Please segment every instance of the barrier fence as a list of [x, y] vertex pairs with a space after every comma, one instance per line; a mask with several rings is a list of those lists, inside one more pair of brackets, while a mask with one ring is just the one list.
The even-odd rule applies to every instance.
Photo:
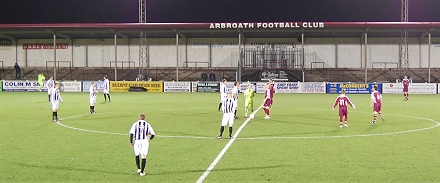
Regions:
[[[403, 87], [401, 83], [344, 83], [308, 82], [275, 82], [275, 88], [276, 92], [281, 94], [286, 93], [318, 93], [339, 94], [343, 90], [351, 94], [370, 94], [374, 85], [378, 86], [379, 93], [388, 94], [403, 94]], [[220, 84], [219, 82], [173, 82], [151, 81], [110, 81], [110, 91], [115, 92], [128, 92], [131, 87], [138, 87], [145, 88], [147, 92], [219, 92]], [[37, 81], [9, 80], [3, 80], [1, 83], [1, 91], [8, 92], [20, 91], [21, 92], [37, 92], [39, 85]], [[61, 81], [61, 92], [88, 92], [92, 82], [97, 83], [96, 88], [102, 92], [104, 81]], [[437, 83], [411, 83], [410, 94], [438, 94], [440, 89], [440, 85]], [[266, 88], [266, 82], [245, 82], [240, 84], [239, 90], [242, 92], [247, 88], [248, 84], [252, 85], [256, 93], [264, 93]], [[228, 91], [232, 90], [233, 86], [233, 82], [229, 82], [225, 84]], [[43, 84], [43, 91], [47, 91], [46, 87]]]

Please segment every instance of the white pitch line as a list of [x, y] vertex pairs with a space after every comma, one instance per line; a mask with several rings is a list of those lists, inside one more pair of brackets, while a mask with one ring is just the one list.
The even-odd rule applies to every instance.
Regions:
[[[252, 118], [248, 118], [239, 128], [233, 136], [233, 137], [226, 145], [221, 151], [218, 155], [210, 165], [205, 171], [199, 178], [197, 181], [197, 183], [202, 183], [214, 168], [226, 152], [229, 148], [234, 142], [241, 131], [247, 124], [251, 119]], [[263, 106], [262, 104], [259, 108], [254, 111], [251, 115], [255, 115], [255, 113], [259, 111]]]

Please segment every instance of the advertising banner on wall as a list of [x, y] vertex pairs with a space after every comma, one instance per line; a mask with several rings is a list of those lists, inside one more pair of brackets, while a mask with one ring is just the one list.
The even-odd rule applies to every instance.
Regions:
[[119, 92], [128, 92], [130, 87], [143, 87], [147, 89], [147, 92], [163, 92], [163, 82], [153, 81], [111, 81], [110, 84], [110, 91]]
[[275, 81], [288, 81], [287, 74], [286, 75], [285, 71], [275, 70], [264, 70], [266, 71], [262, 71], [261, 76], [261, 81], [268, 81], [270, 77], [271, 78]]
[[163, 92], [191, 92], [191, 86], [192, 86], [190, 82], [164, 82], [163, 86], [164, 86]]
[[324, 82], [303, 82], [302, 84], [301, 82], [299, 93], [326, 93], [326, 83]]
[[197, 92], [197, 83], [199, 82], [191, 82], [192, 92]]
[[341, 93], [341, 90], [345, 90], [347, 94], [367, 94], [371, 93], [373, 86], [376, 85], [378, 86], [378, 91], [382, 93], [382, 84], [370, 83], [327, 83], [327, 93]]
[[[2, 91], [19, 91], [30, 92], [34, 92], [38, 91], [38, 87], [39, 85], [37, 81], [24, 81], [14, 80], [10, 81], [8, 80], [4, 80], [2, 84]], [[47, 90], [43, 85], [42, 90], [43, 91], [47, 92]]]
[[93, 82], [97, 83], [96, 84], [96, 87], [98, 91], [102, 91], [104, 85], [104, 81], [84, 81], [82, 83], [82, 91], [85, 92], [89, 92], [89, 89], [92, 83]]
[[82, 83], [81, 82], [71, 81], [65, 81], [61, 82], [61, 84], [60, 91], [63, 92], [81, 92], [82, 87]]
[[[23, 49], [53, 49], [54, 47], [55, 46], [51, 43], [34, 43], [32, 44], [23, 44]], [[68, 49], [68, 44], [66, 43], [57, 43], [56, 45], [56, 49]]]
[[[410, 83], [409, 93], [412, 94], [437, 94], [437, 89], [438, 91], [437, 84], [438, 83]], [[383, 93], [394, 94], [403, 94], [403, 87], [402, 83], [383, 83]]]
[[299, 82], [276, 82], [275, 85], [276, 93], [298, 93], [301, 83]]
[[219, 92], [219, 83], [217, 82], [198, 82], [197, 85], [197, 92]]
[[260, 83], [256, 83], [256, 93], [264, 93], [266, 89], [266, 84], [268, 83], [258, 82]]

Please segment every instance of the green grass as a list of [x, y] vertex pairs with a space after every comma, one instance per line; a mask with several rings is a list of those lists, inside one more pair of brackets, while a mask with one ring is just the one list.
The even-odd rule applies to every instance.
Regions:
[[[97, 114], [92, 115], [88, 114], [88, 93], [61, 93], [65, 103], [60, 104], [59, 115], [62, 124], [81, 129], [115, 133], [111, 134], [82, 131], [66, 128], [51, 122], [51, 108], [45, 93], [14, 93], [0, 92], [0, 182], [196, 182], [229, 141], [225, 139], [216, 139], [220, 125], [221, 115], [217, 110], [220, 94], [192, 93], [112, 93], [112, 103], [104, 103], [100, 93], [96, 107]], [[244, 128], [211, 173], [206, 177], [205, 182], [409, 182], [440, 182], [440, 128], [433, 128], [440, 120], [440, 95], [410, 95], [410, 101], [403, 101], [403, 95], [384, 95], [383, 111], [387, 122], [371, 125], [372, 113], [369, 103], [369, 95], [349, 95], [351, 100], [356, 104], [357, 109], [349, 109], [349, 128], [339, 129], [338, 112], [330, 110], [337, 95], [325, 94], [277, 94], [271, 113], [272, 119], [263, 120], [263, 109]], [[151, 141], [147, 167], [147, 177], [140, 177], [135, 173], [136, 169], [132, 150], [127, 133], [131, 125], [140, 113], [145, 113], [158, 137]], [[234, 132], [242, 125], [245, 119], [241, 118], [234, 123]], [[243, 116], [243, 101], [239, 101], [239, 116]], [[257, 94], [254, 102], [259, 105], [263, 95]], [[201, 138], [177, 138], [176, 136], [195, 137]]]

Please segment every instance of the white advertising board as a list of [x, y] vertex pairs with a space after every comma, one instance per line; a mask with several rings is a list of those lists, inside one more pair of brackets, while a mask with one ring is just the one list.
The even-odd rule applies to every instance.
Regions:
[[197, 86], [198, 82], [191, 82], [192, 92], [197, 92]]
[[264, 93], [266, 89], [266, 84], [268, 83], [258, 82], [260, 83], [256, 83], [256, 93]]
[[89, 92], [89, 88], [90, 88], [92, 82], [95, 82], [96, 83], [96, 87], [98, 91], [102, 91], [103, 90], [104, 82], [105, 81], [83, 81], [82, 84], [82, 91], [85, 92]]
[[71, 81], [63, 81], [62, 83], [61, 81], [61, 86], [60, 91], [65, 92], [81, 92], [82, 90], [81, 91], [82, 84], [81, 82]]
[[[4, 80], [2, 86], [3, 84], [2, 89], [4, 91], [19, 91], [30, 92], [34, 92], [38, 91], [38, 87], [39, 85], [37, 81], [30, 81], [12, 80]], [[43, 83], [42, 91], [43, 91], [47, 92], [47, 88], [46, 88]]]
[[302, 84], [301, 82], [299, 93], [326, 93], [326, 83], [324, 82], [303, 82]]
[[164, 82], [164, 86], [163, 84], [164, 90], [162, 91], [167, 92], [191, 92], [191, 86], [192, 86], [190, 82]]
[[276, 93], [298, 93], [301, 85], [303, 83], [297, 82], [276, 82], [275, 85]]
[[[437, 84], [438, 83], [410, 83], [409, 92], [411, 94], [437, 94], [437, 89], [438, 91]], [[383, 83], [383, 93], [386, 94], [403, 94], [403, 88], [402, 83]]]

